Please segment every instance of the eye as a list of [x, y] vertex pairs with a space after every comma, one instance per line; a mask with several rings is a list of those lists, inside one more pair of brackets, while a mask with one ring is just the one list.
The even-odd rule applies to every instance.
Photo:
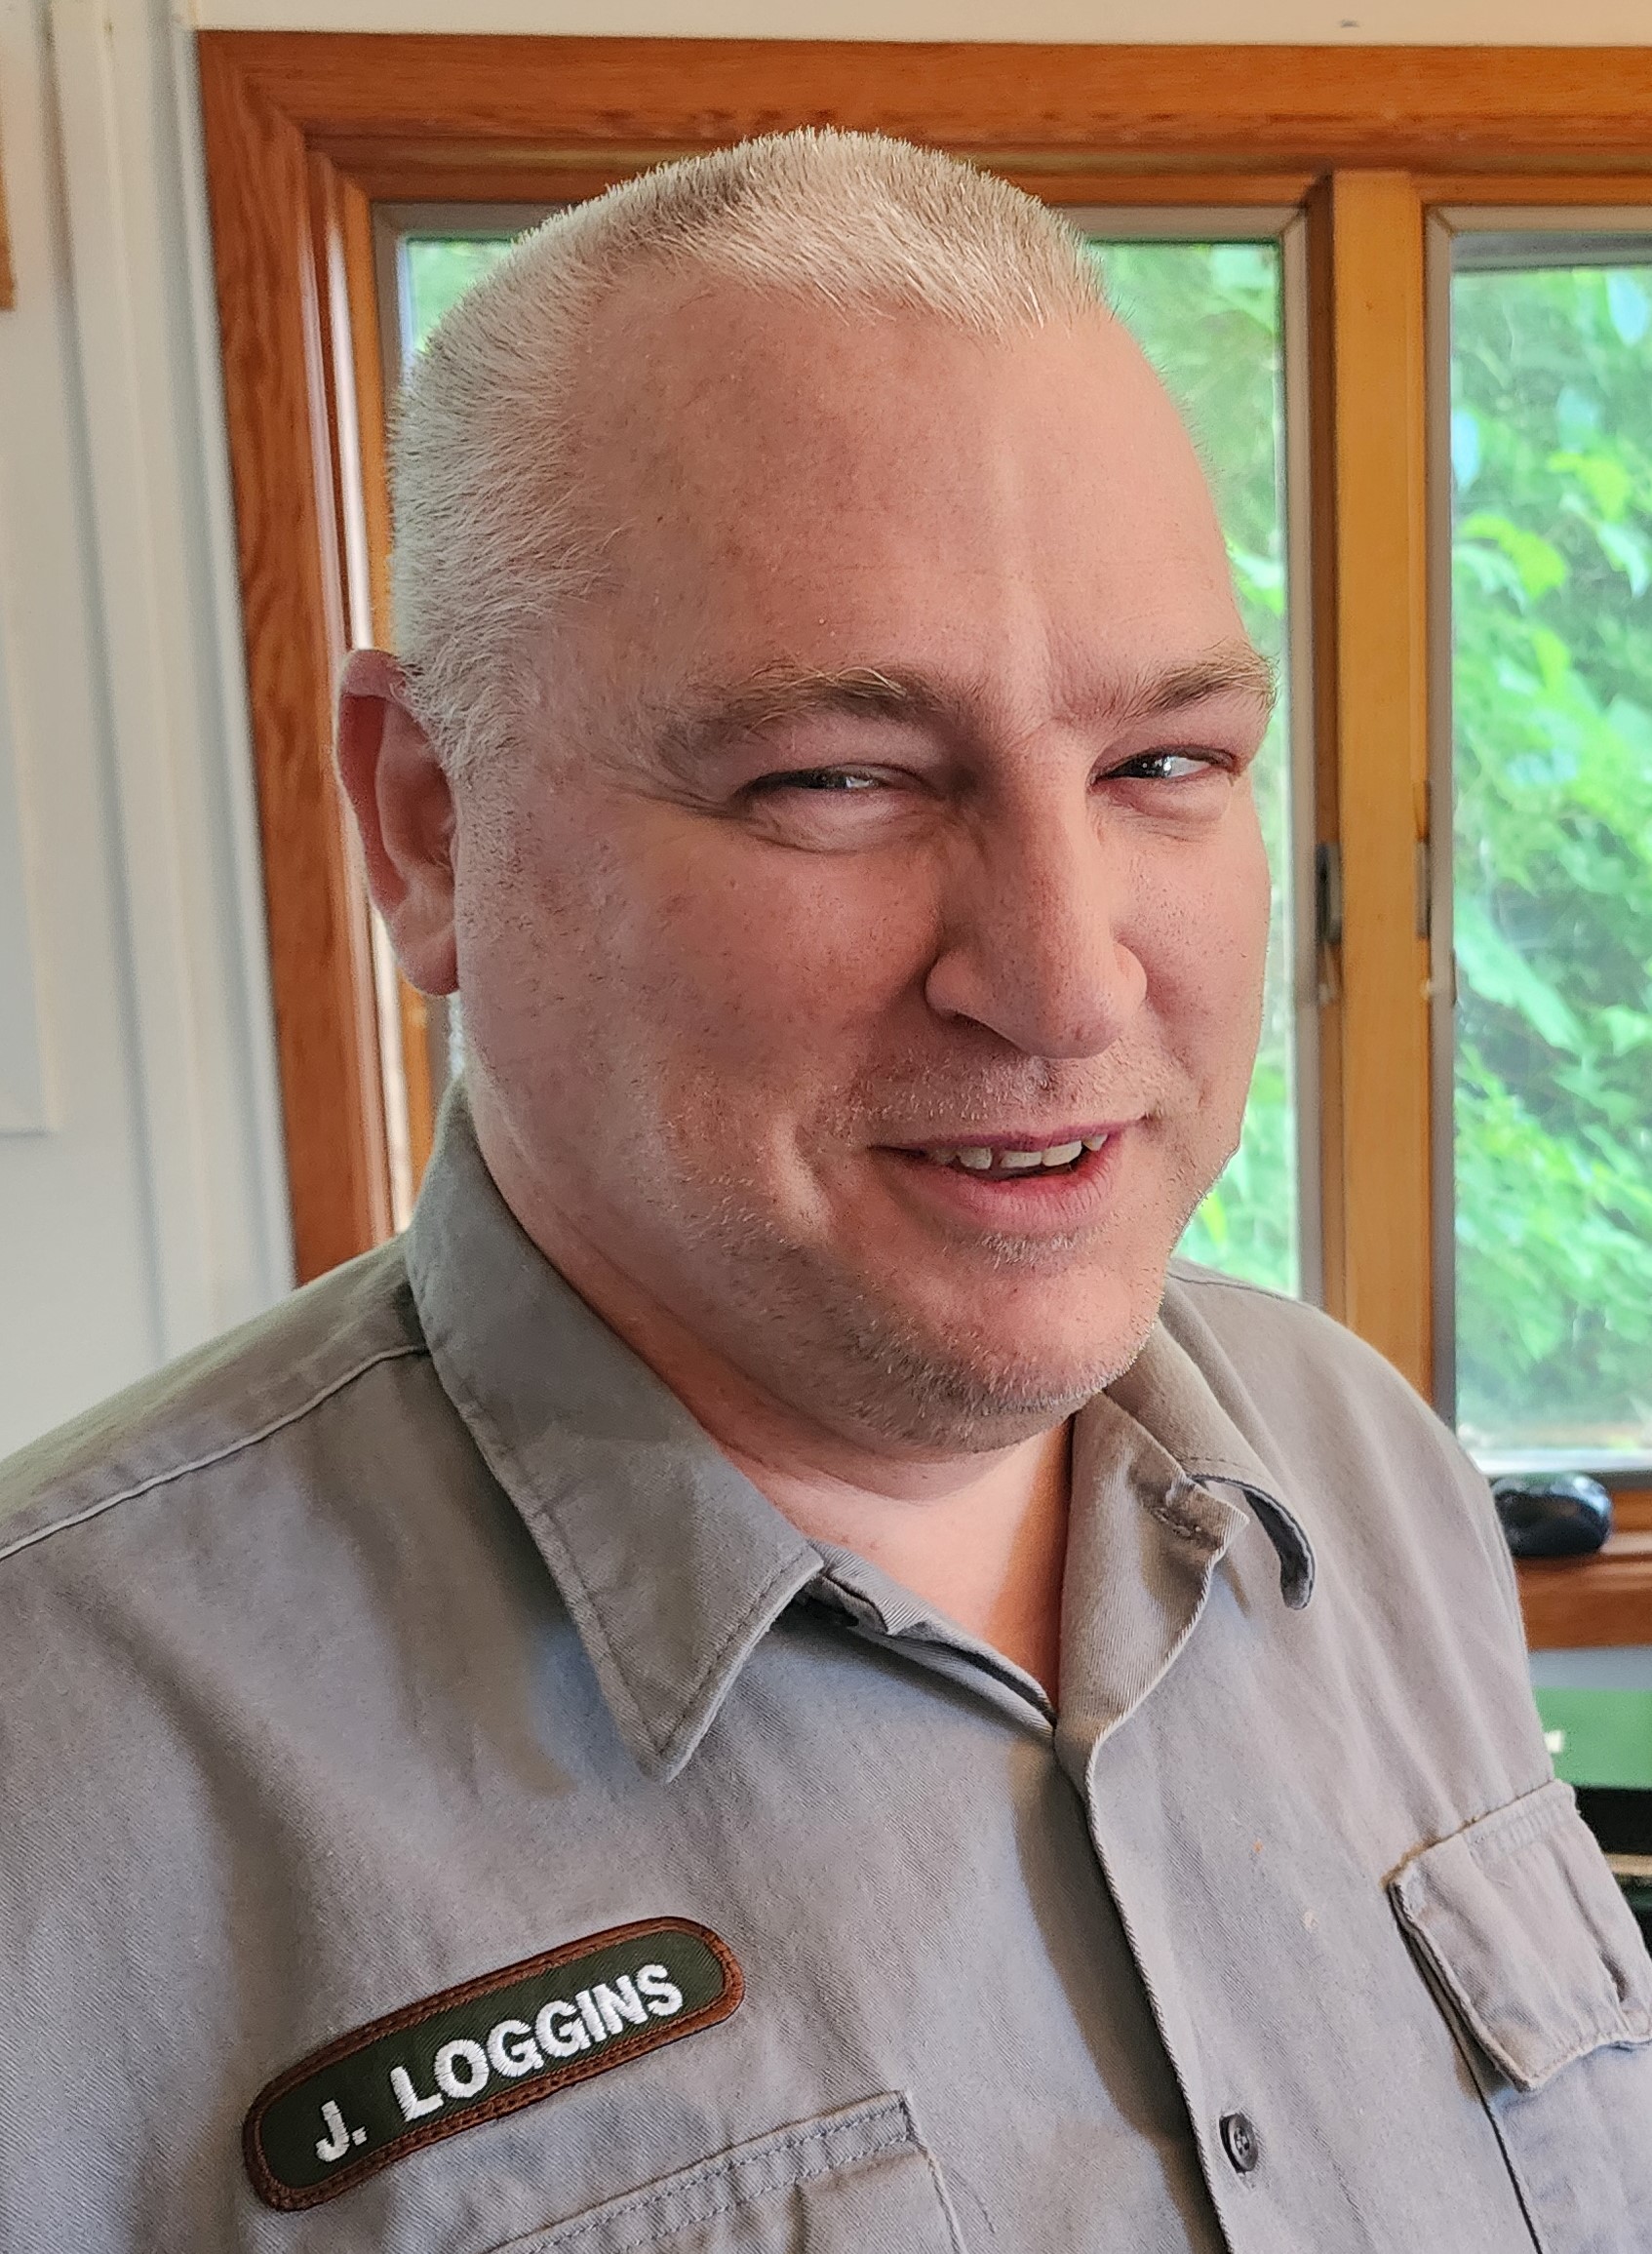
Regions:
[[1139, 754], [1107, 771], [1101, 780], [1180, 781], [1212, 771], [1221, 764], [1213, 755], [1179, 749], [1163, 749]]
[[874, 791], [881, 786], [881, 778], [865, 771], [832, 768], [821, 768], [782, 772], [759, 778], [747, 787], [752, 793], [767, 794], [795, 790], [826, 794], [859, 794]]

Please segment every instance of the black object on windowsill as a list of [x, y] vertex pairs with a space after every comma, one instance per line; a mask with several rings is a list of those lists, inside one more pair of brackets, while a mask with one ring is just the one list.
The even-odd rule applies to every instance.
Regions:
[[1599, 1550], [1612, 1530], [1611, 1496], [1597, 1481], [1583, 1475], [1540, 1473], [1502, 1476], [1491, 1483], [1502, 1527], [1514, 1557], [1525, 1559], [1581, 1556]]
[[1652, 1789], [1617, 1787], [1578, 1787], [1577, 1798], [1579, 1811], [1606, 1854], [1648, 1947], [1652, 1949]]

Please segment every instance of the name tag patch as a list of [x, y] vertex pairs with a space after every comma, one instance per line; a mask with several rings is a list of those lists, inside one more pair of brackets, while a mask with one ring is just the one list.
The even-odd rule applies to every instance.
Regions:
[[256, 2098], [243, 2127], [244, 2155], [254, 2189], [273, 2208], [297, 2211], [331, 2197], [411, 2152], [505, 2114], [728, 2017], [742, 2000], [744, 1976], [727, 1943], [707, 1928], [685, 1919], [659, 1918], [601, 1932], [427, 1997], [336, 2038], [275, 2078]]

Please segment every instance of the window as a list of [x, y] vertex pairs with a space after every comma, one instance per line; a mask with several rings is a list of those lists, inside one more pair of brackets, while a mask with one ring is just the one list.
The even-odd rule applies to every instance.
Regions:
[[1578, 227], [1578, 214], [1552, 215], [1547, 230], [1471, 214], [1442, 247], [1450, 261], [1451, 913], [1456, 983], [1451, 1127], [1454, 1228], [1453, 1374], [1458, 1427], [1483, 1460], [1609, 1467], [1652, 1458], [1652, 236]]
[[1266, 1042], [1240, 1157], [1192, 1228], [1198, 1254], [1324, 1301], [1436, 1400], [1485, 1460], [1592, 1459], [1621, 1482], [1626, 1530], [1599, 1566], [1521, 1573], [1538, 1641], [1641, 1641], [1652, 1585], [1652, 137], [1639, 75], [1607, 50], [1053, 48], [991, 49], [773, 43], [207, 34], [200, 51], [295, 1231], [306, 1275], [364, 1246], [390, 1225], [395, 1154], [417, 1172], [449, 1037], [386, 978], [328, 775], [332, 676], [349, 634], [385, 633], [383, 425], [401, 348], [527, 215], [583, 197], [661, 157], [805, 116], [931, 138], [1066, 208], [1099, 246], [1119, 305], [1180, 396], [1211, 464], [1252, 630], [1278, 656], [1287, 696], [1261, 783], [1278, 898]]

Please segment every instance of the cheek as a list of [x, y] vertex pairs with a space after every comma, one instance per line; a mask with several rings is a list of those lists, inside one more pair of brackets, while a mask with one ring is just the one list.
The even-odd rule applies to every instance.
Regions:
[[773, 848], [740, 831], [653, 805], [587, 809], [562, 801], [558, 821], [528, 824], [460, 889], [461, 988], [481, 1054], [544, 1059], [586, 1080], [610, 1068], [677, 1084], [711, 1073], [721, 1083], [784, 1078], [838, 1079], [868, 1033], [921, 977], [932, 889], [917, 868]]
[[1145, 897], [1142, 929], [1151, 934], [1142, 954], [1150, 1000], [1170, 1043], [1206, 1080], [1249, 1071], [1259, 1024], [1270, 908], [1270, 881], [1264, 849], [1253, 819], [1215, 843], [1215, 850], [1200, 856], [1198, 867], [1170, 871]]
[[921, 977], [933, 920], [921, 906], [929, 888], [858, 860], [777, 850], [735, 838], [700, 845], [690, 857], [677, 856], [665, 885], [642, 889], [627, 948], [628, 982], [647, 988], [646, 1011], [724, 1069], [758, 1060], [777, 1046], [811, 1073], [886, 1014]]
[[[461, 851], [455, 900], [460, 1009], [465, 1049], [497, 1079], [542, 1094], [552, 1086], [570, 1098], [593, 1078], [598, 1054], [593, 1031], [604, 1021], [604, 992], [611, 982], [608, 933], [617, 927], [612, 875], [597, 843], [584, 851], [570, 825], [548, 819], [540, 808], [515, 807], [478, 824]], [[609, 1009], [610, 1030], [627, 1014]]]

